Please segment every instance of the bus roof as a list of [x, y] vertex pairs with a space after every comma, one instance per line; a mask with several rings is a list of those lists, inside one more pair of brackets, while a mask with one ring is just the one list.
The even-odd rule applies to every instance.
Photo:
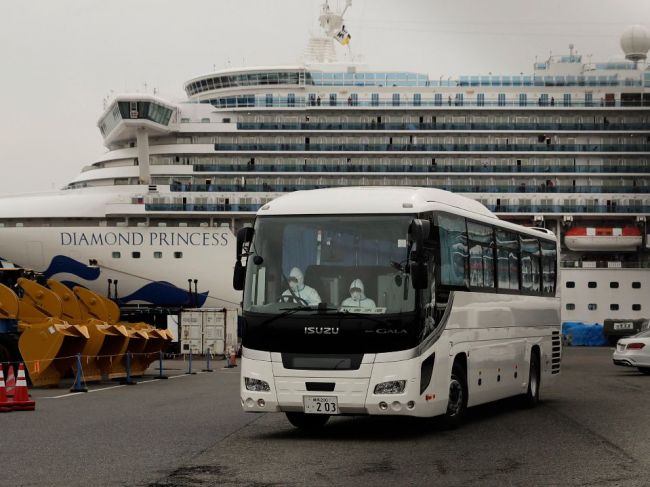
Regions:
[[482, 204], [472, 199], [439, 189], [410, 187], [367, 187], [346, 187], [299, 191], [286, 194], [264, 205], [258, 212], [258, 216], [273, 215], [304, 214], [393, 214], [406, 213], [410, 214], [431, 211], [434, 203], [460, 209], [486, 217], [493, 218], [498, 218]]
[[501, 227], [521, 231], [539, 237], [555, 240], [555, 236], [552, 231], [528, 228], [502, 220], [480, 203], [470, 198], [439, 189], [412, 187], [383, 187], [366, 186], [362, 187], [346, 187], [299, 191], [288, 193], [264, 205], [257, 213], [258, 217], [279, 215], [325, 215], [348, 214], [415, 214], [431, 211], [447, 211], [488, 223], [498, 223]]

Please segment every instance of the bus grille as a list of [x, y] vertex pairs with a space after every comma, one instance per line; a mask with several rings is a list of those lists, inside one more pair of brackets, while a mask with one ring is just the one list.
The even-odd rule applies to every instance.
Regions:
[[552, 331], [552, 349], [551, 374], [557, 374], [560, 372], [561, 356], [561, 337], [559, 331]]

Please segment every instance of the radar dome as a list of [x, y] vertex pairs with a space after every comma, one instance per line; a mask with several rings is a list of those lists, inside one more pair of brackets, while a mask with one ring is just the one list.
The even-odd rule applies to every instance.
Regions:
[[620, 43], [625, 55], [626, 59], [633, 61], [641, 61], [647, 59], [647, 53], [650, 49], [650, 31], [645, 26], [639, 25], [634, 25], [626, 28], [621, 37]]

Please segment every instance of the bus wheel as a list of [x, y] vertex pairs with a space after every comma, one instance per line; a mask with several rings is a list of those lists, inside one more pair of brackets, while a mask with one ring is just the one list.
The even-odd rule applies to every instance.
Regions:
[[447, 410], [442, 419], [442, 423], [445, 428], [455, 428], [459, 426], [465, 414], [467, 405], [467, 393], [466, 372], [462, 364], [458, 361], [453, 365], [449, 388], [449, 396]]
[[290, 423], [297, 428], [307, 431], [314, 431], [323, 427], [328, 421], [330, 417], [329, 415], [321, 414], [308, 414], [296, 412], [287, 412], [286, 415]]
[[539, 402], [540, 371], [539, 352], [533, 350], [531, 356], [528, 385], [527, 392], [523, 395], [522, 400], [523, 406], [529, 408], [535, 407]]

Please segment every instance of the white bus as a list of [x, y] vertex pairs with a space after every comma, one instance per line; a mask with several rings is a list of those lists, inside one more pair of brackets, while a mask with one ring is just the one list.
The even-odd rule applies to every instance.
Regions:
[[294, 192], [278, 198], [259, 209], [254, 226], [238, 231], [238, 255], [233, 278], [234, 289], [244, 290], [241, 383], [241, 405], [246, 412], [285, 412], [292, 425], [309, 430], [324, 425], [332, 414], [441, 416], [450, 427], [459, 423], [467, 407], [519, 394], [526, 405], [538, 403], [540, 386], [549, 386], [560, 372], [561, 348], [559, 298], [557, 292], [558, 249], [556, 236], [548, 230], [529, 228], [500, 220], [477, 201], [441, 190], [419, 188], [353, 187]]

